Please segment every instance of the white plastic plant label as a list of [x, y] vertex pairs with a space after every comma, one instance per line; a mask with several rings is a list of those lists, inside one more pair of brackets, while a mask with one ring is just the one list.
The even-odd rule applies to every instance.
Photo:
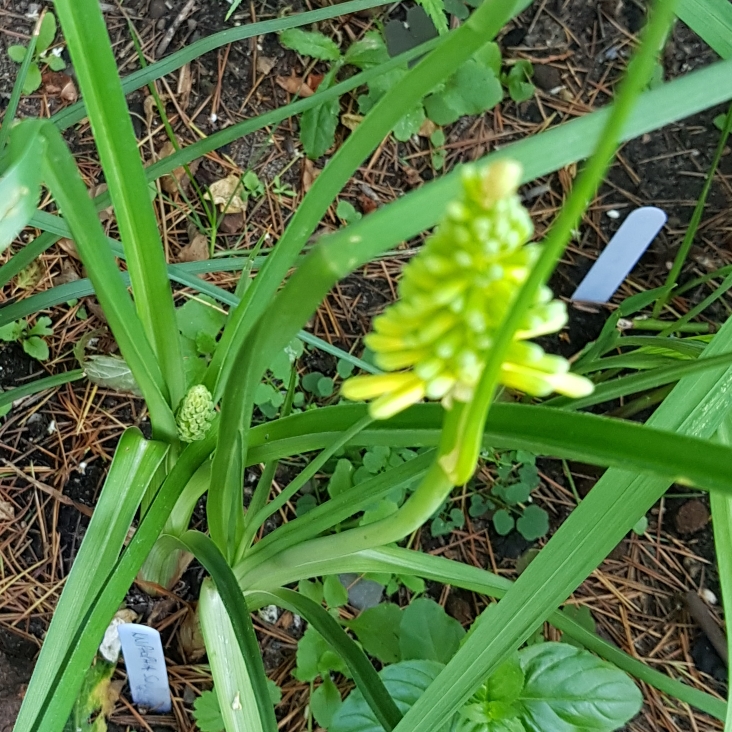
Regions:
[[607, 303], [666, 222], [667, 217], [664, 211], [655, 207], [642, 207], [629, 214], [578, 287], [572, 296], [571, 300], [598, 303]]
[[147, 626], [129, 623], [118, 626], [118, 631], [120, 639], [133, 701], [138, 705], [156, 713], [170, 712], [171, 706], [171, 699], [163, 650], [159, 632]]

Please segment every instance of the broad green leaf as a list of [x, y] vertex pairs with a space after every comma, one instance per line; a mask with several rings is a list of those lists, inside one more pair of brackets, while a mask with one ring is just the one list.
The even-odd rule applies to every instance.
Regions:
[[348, 591], [339, 580], [337, 575], [329, 575], [324, 578], [323, 585], [323, 594], [327, 606], [331, 608], [336, 608], [344, 606], [348, 603]]
[[28, 330], [27, 334], [30, 336], [45, 336], [52, 335], [53, 333], [52, 321], [50, 317], [46, 316], [42, 316], [36, 319], [36, 323]]
[[399, 508], [395, 502], [388, 499], [383, 499], [366, 510], [359, 522], [360, 527], [376, 522], [394, 514]]
[[323, 585], [320, 581], [303, 579], [298, 584], [298, 592], [312, 601], [319, 605], [322, 603], [324, 598]]
[[519, 700], [522, 711], [521, 718], [528, 732], [579, 732], [590, 729], [599, 732], [610, 732], [621, 727], [639, 712], [642, 704], [641, 692], [627, 674], [586, 651], [562, 643], [544, 643], [526, 648], [518, 653], [525, 676], [525, 685]]
[[55, 38], [57, 27], [56, 18], [52, 12], [46, 12], [43, 18], [39, 32], [37, 41], [36, 50], [37, 54], [42, 54], [53, 42]]
[[359, 68], [364, 69], [376, 66], [389, 60], [389, 55], [381, 34], [375, 31], [368, 31], [361, 40], [356, 41], [350, 45], [345, 54], [343, 63], [353, 65]]
[[224, 732], [224, 723], [218, 699], [214, 690], [206, 690], [195, 701], [193, 715], [200, 732]]
[[365, 651], [385, 664], [392, 664], [402, 660], [400, 645], [400, 627], [402, 616], [402, 611], [398, 606], [392, 603], [382, 603], [364, 611], [354, 619], [348, 622], [348, 626], [355, 634]]
[[500, 48], [496, 42], [490, 42], [485, 44], [471, 57], [481, 66], [491, 69], [497, 78], [500, 73], [502, 60], [501, 55]]
[[515, 701], [521, 693], [525, 684], [525, 675], [523, 671], [517, 655], [509, 659], [505, 662], [488, 678], [483, 687], [484, 693], [488, 699], [509, 702]]
[[300, 122], [300, 138], [307, 156], [314, 160], [321, 157], [334, 145], [335, 133], [339, 120], [340, 104], [336, 98], [306, 111], [302, 114]]
[[445, 13], [445, 6], [443, 0], [417, 0], [424, 9], [440, 34], [446, 33], [448, 29], [447, 21]]
[[494, 528], [499, 535], [507, 535], [514, 527], [514, 520], [508, 512], [504, 508], [494, 512], [493, 519]]
[[338, 711], [342, 704], [340, 694], [337, 688], [331, 679], [329, 675], [325, 675], [321, 684], [313, 693], [310, 698], [310, 708], [314, 718], [319, 726], [326, 729], [330, 727], [333, 717]]
[[24, 351], [30, 356], [40, 361], [44, 361], [48, 359], [50, 354], [48, 344], [41, 338], [37, 336], [22, 339], [22, 346]]
[[82, 366], [89, 380], [98, 385], [118, 391], [127, 392], [141, 396], [139, 387], [129, 367], [121, 357], [107, 355], [92, 355], [83, 361]]
[[533, 67], [531, 63], [524, 59], [519, 59], [511, 68], [507, 76], [506, 83], [508, 87], [511, 98], [516, 102], [522, 102], [527, 100], [533, 96], [535, 90], [533, 84], [529, 81], [533, 73]]
[[337, 43], [320, 32], [304, 31], [298, 28], [291, 28], [280, 33], [279, 38], [280, 44], [302, 55], [324, 61], [337, 61], [340, 57], [340, 53]]
[[394, 127], [393, 132], [396, 139], [400, 141], [406, 141], [419, 132], [426, 118], [424, 107], [420, 104], [401, 118]]
[[458, 621], [448, 615], [440, 605], [428, 598], [418, 598], [403, 611], [400, 629], [400, 649], [402, 658], [406, 660], [417, 659], [436, 661], [446, 663], [452, 658], [465, 634], [464, 630]]
[[0, 327], [0, 340], [7, 342], [13, 342], [19, 339], [25, 327], [25, 321], [23, 320], [12, 322]]
[[[379, 675], [389, 693], [402, 713], [409, 709], [423, 693], [444, 666], [439, 662], [420, 660], [410, 660], [387, 666]], [[359, 690], [354, 690], [346, 699], [334, 717], [328, 732], [384, 732], [382, 728]], [[446, 725], [437, 732], [446, 732], [450, 725]]]
[[195, 299], [189, 299], [180, 307], [176, 309], [176, 319], [180, 332], [195, 342], [200, 333], [216, 338], [226, 319], [226, 314], [220, 311], [220, 307], [213, 299], [205, 295], [201, 295]]
[[516, 528], [523, 537], [529, 541], [533, 541], [546, 535], [549, 530], [549, 520], [547, 512], [538, 506], [534, 505], [529, 505], [524, 510], [522, 516], [516, 521]]
[[353, 485], [353, 475], [354, 469], [352, 463], [348, 460], [343, 458], [338, 460], [335, 470], [327, 485], [327, 490], [330, 497], [334, 498], [350, 489]]
[[269, 370], [275, 378], [283, 382], [288, 382], [292, 368], [292, 362], [285, 349], [278, 354], [270, 365]]
[[531, 493], [531, 487], [522, 482], [507, 486], [503, 494], [507, 502], [514, 504], [523, 503], [527, 501]]
[[501, 101], [503, 92], [500, 82], [491, 69], [480, 65], [475, 60], [470, 59], [458, 69], [456, 73], [445, 82], [443, 90], [428, 96], [423, 103], [428, 117], [436, 124], [443, 126], [454, 122], [463, 115], [478, 114], [491, 108]]
[[42, 76], [38, 64], [34, 61], [29, 64], [26, 77], [23, 84], [23, 93], [27, 95], [31, 94], [37, 90], [41, 86], [42, 80]]
[[26, 47], [21, 45], [12, 45], [7, 47], [7, 51], [9, 58], [13, 61], [17, 63], [22, 63], [25, 57], [26, 53]]
[[337, 205], [336, 210], [336, 216], [347, 224], [352, 223], [359, 220], [362, 216], [349, 201], [344, 200], [340, 200]]
[[53, 71], [61, 71], [66, 68], [66, 64], [64, 60], [59, 56], [53, 53], [52, 53], [47, 56], [45, 60], [49, 67]]
[[300, 681], [311, 682], [320, 676], [324, 678], [332, 671], [341, 673], [345, 675], [349, 675], [347, 667], [338, 654], [334, 651], [321, 634], [309, 626], [298, 643], [296, 655], [297, 666], [292, 675]]

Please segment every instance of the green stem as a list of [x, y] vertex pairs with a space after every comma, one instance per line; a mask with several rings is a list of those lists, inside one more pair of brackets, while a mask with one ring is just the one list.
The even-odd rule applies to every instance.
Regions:
[[273, 558], [244, 574], [237, 572], [243, 589], [272, 585], [270, 579], [277, 585], [290, 582], [289, 577], [302, 573], [302, 568], [314, 563], [320, 564], [362, 551], [379, 547], [401, 540], [418, 529], [439, 509], [454, 487], [436, 459], [416, 490], [397, 512], [384, 519], [343, 532], [313, 539], [285, 550]]
[[674, 19], [674, 0], [661, 0], [656, 3], [652, 17], [645, 30], [642, 45], [630, 63], [625, 77], [621, 83], [611, 112], [593, 155], [579, 176], [570, 195], [546, 238], [540, 258], [530, 273], [497, 336], [457, 443], [449, 469], [456, 483], [467, 480], [474, 470], [479, 452], [483, 424], [494, 396], [501, 367], [515, 334], [533, 301], [535, 294], [548, 280], [602, 179], [610, 163], [637, 98], [650, 79], [659, 50]]

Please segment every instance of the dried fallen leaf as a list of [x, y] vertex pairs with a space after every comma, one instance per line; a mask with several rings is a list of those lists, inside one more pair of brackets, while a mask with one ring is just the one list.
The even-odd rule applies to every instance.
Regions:
[[317, 91], [324, 78], [324, 74], [314, 73], [310, 73], [307, 78], [307, 84], [309, 88], [313, 90], [313, 92]]
[[78, 261], [81, 261], [81, 259], [76, 248], [75, 244], [72, 239], [64, 238], [60, 238], [57, 243], [60, 248], [66, 253]]
[[240, 232], [244, 229], [245, 218], [244, 214], [240, 212], [241, 213], [229, 214], [224, 216], [219, 225], [219, 232], [226, 235], [232, 235]]
[[156, 108], [156, 103], [155, 98], [151, 95], [149, 95], [145, 98], [143, 106], [145, 114], [146, 122], [147, 126], [150, 127], [152, 123]]
[[[184, 166], [179, 166], [170, 173], [162, 177], [161, 181], [161, 185], [164, 191], [170, 195], [174, 195], [180, 188], [185, 193], [190, 186], [190, 180], [188, 177]], [[176, 150], [170, 140], [167, 140], [159, 151], [157, 156], [159, 160], [174, 154]], [[195, 160], [188, 164], [191, 175], [195, 175], [200, 164], [200, 160]]]
[[403, 169], [407, 177], [407, 181], [409, 185], [415, 187], [420, 185], [424, 182], [417, 170], [406, 165]]
[[189, 610], [178, 630], [178, 637], [181, 647], [184, 652], [189, 663], [194, 663], [199, 660], [205, 655], [206, 651], [201, 630], [198, 613]]
[[438, 128], [436, 124], [431, 120], [426, 117], [417, 134], [422, 137], [429, 138]]
[[371, 213], [378, 208], [378, 204], [370, 197], [364, 194], [358, 195], [358, 201], [362, 210], [365, 215]]
[[61, 273], [53, 279], [54, 286], [57, 286], [79, 280], [81, 278], [67, 257], [61, 260]]
[[0, 521], [10, 521], [14, 520], [15, 516], [15, 509], [13, 504], [4, 500], [0, 500]]
[[[113, 217], [113, 206], [111, 205], [99, 211], [99, 218], [102, 223], [105, 223]], [[90, 190], [90, 197], [95, 198], [108, 190], [107, 183], [102, 183], [97, 186], [93, 186]]]
[[209, 200], [213, 200], [214, 204], [219, 206], [225, 214], [246, 212], [246, 199], [242, 199], [239, 194], [241, 190], [241, 177], [230, 173], [230, 175], [211, 184], [208, 191], [204, 196]]
[[295, 75], [293, 70], [289, 77], [277, 76], [275, 80], [278, 85], [290, 93], [298, 95], [302, 98], [313, 96], [314, 90], [305, 83], [301, 77]]
[[28, 290], [32, 290], [40, 283], [44, 276], [45, 271], [39, 259], [36, 259], [18, 273], [15, 279], [15, 284], [19, 289]]
[[307, 193], [312, 186], [315, 180], [321, 171], [315, 167], [313, 161], [306, 157], [304, 160], [302, 178], [303, 192]]
[[59, 98], [63, 101], [69, 103], [73, 103], [77, 101], [78, 97], [78, 93], [75, 85], [71, 77], [62, 72], [57, 72], [47, 71], [42, 76], [44, 90], [47, 95]]
[[257, 59], [256, 67], [258, 72], [266, 76], [272, 69], [276, 64], [276, 59], [265, 56], [259, 55]]
[[340, 119], [342, 124], [347, 128], [353, 132], [364, 119], [363, 115], [360, 115], [349, 113], [342, 114]]
[[209, 239], [204, 235], [200, 234], [195, 237], [191, 243], [183, 247], [180, 251], [178, 257], [178, 262], [185, 262], [204, 261], [209, 259]]

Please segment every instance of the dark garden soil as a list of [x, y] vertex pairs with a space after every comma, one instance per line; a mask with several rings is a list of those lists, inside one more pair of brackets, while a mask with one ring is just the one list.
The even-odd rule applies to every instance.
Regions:
[[[142, 403], [81, 381], [22, 400], [0, 424], [0, 732], [9, 729], [64, 580], [79, 546], [121, 432], [129, 424], [148, 429]], [[589, 608], [602, 636], [657, 669], [713, 693], [726, 696], [726, 670], [711, 642], [722, 626], [715, 561], [707, 501], [676, 487], [649, 513], [646, 533], [628, 535], [569, 602]], [[527, 58], [535, 65], [536, 96], [520, 105], [507, 100], [491, 113], [459, 121], [447, 130], [446, 169], [606, 104], [645, 16], [645, 4], [634, 0], [550, 0], [536, 4], [503, 31], [500, 41], [506, 59]], [[625, 144], [553, 279], [554, 292], [567, 299], [628, 212], [641, 205], [658, 205], [668, 213], [668, 223], [613, 301], [661, 285], [684, 234], [719, 138], [711, 119], [723, 110], [714, 109]], [[212, 51], [157, 84], [181, 144], [287, 103], [291, 98], [276, 79], [304, 74], [299, 60], [271, 35]], [[296, 119], [218, 149], [199, 162], [195, 175], [202, 186], [252, 168], [266, 184], [278, 176], [297, 193], [294, 198], [269, 194], [251, 204], [245, 216], [227, 215], [217, 239], [216, 254], [248, 249], [265, 236], [265, 249], [276, 240], [324, 160], [291, 163], [300, 146]], [[195, 729], [191, 714], [193, 699], [212, 684], [191, 619], [204, 571], [194, 563], [173, 591], [155, 599], [133, 586], [125, 604], [162, 632], [174, 698], [173, 713], [159, 718], [143, 714], [133, 706], [124, 688], [110, 720], [111, 730]], [[148, 62], [225, 27], [226, 1], [199, 2], [185, 15], [186, 0], [132, 0], [121, 5], [102, 3], [123, 75], [139, 67], [128, 24], [135, 28]], [[372, 317], [394, 298], [399, 271], [419, 241], [411, 241], [387, 259], [368, 265], [338, 285], [310, 323], [313, 333], [357, 354]], [[405, 144], [388, 137], [347, 186], [344, 197], [364, 214], [435, 177], [428, 140], [417, 136]], [[83, 334], [104, 326], [94, 299], [52, 310], [51, 360], [42, 364], [28, 357], [17, 344], [0, 344], [0, 386], [3, 390], [77, 366], [71, 349]], [[435, 539], [424, 529], [417, 540], [422, 549], [513, 577], [526, 551], [545, 542], [528, 542], [515, 531], [498, 537], [489, 519], [467, 519], [463, 529]], [[286, 611], [273, 623], [255, 618], [268, 673], [284, 690], [277, 712], [283, 731], [304, 730], [308, 688], [291, 676], [300, 624]], [[725, 151], [682, 282], [732, 263], [732, 154]], [[541, 483], [533, 499], [548, 512], [553, 532], [602, 473], [590, 466], [539, 460]], [[1, 292], [3, 305], [84, 275], [69, 244], [55, 246]], [[627, 728], [638, 732], [722, 729], [720, 724], [645, 687], [645, 709]], [[6, 46], [27, 41], [34, 3], [24, 0], [0, 0], [0, 110], [5, 108], [16, 69], [5, 53]], [[524, 193], [540, 235], [552, 221], [577, 172], [572, 165], [527, 187]], [[716, 56], [687, 27], [677, 23], [663, 60], [667, 78], [712, 62]], [[196, 231], [180, 198], [175, 206], [158, 207], [170, 262], [195, 256]], [[167, 138], [146, 89], [128, 97], [144, 159], [152, 163]], [[552, 347], [570, 357], [597, 336], [613, 306], [594, 311], [571, 307], [570, 322]], [[21, 115], [52, 114], [73, 99], [73, 71], [66, 78], [44, 78], [44, 87], [21, 103]], [[427, 591], [466, 627], [486, 605], [484, 597], [435, 585]], [[319, 28], [343, 43], [357, 38], [373, 25], [374, 17], [403, 17], [399, 4], [374, 14], [364, 13], [322, 23]], [[86, 121], [65, 133], [90, 188], [103, 183]], [[231, 22], [243, 23], [275, 17], [284, 9], [271, 0], [241, 4]], [[718, 279], [674, 299], [669, 317], [680, 316], [710, 292]], [[312, 352], [301, 359], [301, 370], [335, 374], [335, 358]], [[729, 300], [721, 299], [699, 319], [713, 329], [732, 313]], [[220, 286], [234, 288], [235, 275], [219, 274], [209, 277]], [[477, 487], [492, 484], [495, 474], [485, 466], [478, 474]], [[334, 230], [339, 224], [332, 208], [319, 231]], [[296, 0], [286, 10], [296, 13], [319, 5]], [[628, 405], [617, 402], [602, 409], [630, 416]], [[452, 505], [466, 510], [467, 495], [456, 491]], [[194, 524], [205, 529], [203, 504], [194, 515]], [[342, 99], [342, 111], [355, 111], [354, 96]], [[406, 605], [410, 593], [403, 588], [394, 600]], [[559, 639], [558, 631], [546, 627], [547, 638]], [[291, 505], [276, 522], [293, 517]], [[247, 491], [257, 478], [255, 470], [247, 478]], [[337, 145], [349, 132], [339, 126]], [[168, 29], [178, 27], [163, 49]], [[28, 230], [24, 242], [38, 234]]]

